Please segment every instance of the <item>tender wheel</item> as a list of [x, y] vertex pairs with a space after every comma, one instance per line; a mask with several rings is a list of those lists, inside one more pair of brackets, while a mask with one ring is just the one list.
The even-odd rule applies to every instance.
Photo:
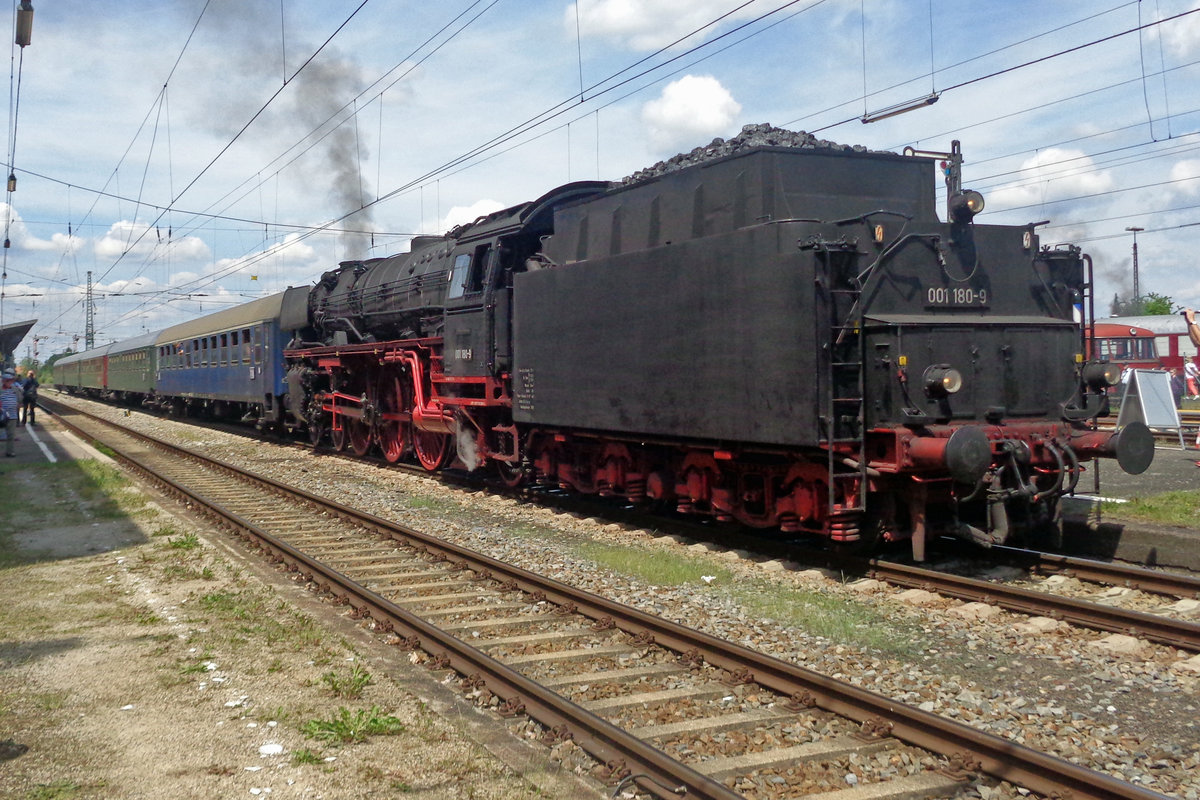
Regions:
[[833, 551], [842, 555], [863, 557], [876, 554], [885, 540], [885, 534], [889, 531], [885, 522], [875, 515], [869, 513], [860, 521], [859, 538], [854, 542], [831, 542]]
[[450, 452], [451, 437], [446, 434], [415, 430], [412, 437], [414, 449], [420, 464], [428, 471], [435, 471], [447, 463]]
[[499, 461], [493, 461], [494, 469], [497, 477], [502, 484], [509, 488], [515, 489], [521, 486], [526, 480], [526, 473], [520, 464], [511, 464], [507, 462]]
[[839, 542], [832, 545], [833, 551], [852, 556], [866, 556], [875, 555], [885, 543], [896, 537], [903, 523], [899, 515], [895, 495], [885, 492], [870, 504], [859, 520], [859, 540], [852, 542]]

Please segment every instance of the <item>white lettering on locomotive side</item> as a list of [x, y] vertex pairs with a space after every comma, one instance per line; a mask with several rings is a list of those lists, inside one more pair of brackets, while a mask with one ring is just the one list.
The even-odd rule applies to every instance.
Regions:
[[455, 358], [458, 360], [463, 360], [470, 361], [473, 357], [473, 348], [457, 348], [455, 351]]
[[988, 305], [988, 290], [964, 286], [954, 287], [931, 287], [926, 290], [926, 305], [942, 307], [967, 306], [981, 307]]

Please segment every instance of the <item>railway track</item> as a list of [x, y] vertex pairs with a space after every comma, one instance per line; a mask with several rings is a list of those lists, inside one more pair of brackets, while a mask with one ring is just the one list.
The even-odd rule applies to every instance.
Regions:
[[199, 507], [301, 579], [345, 605], [434, 671], [458, 673], [463, 690], [505, 715], [526, 715], [543, 726], [547, 743], [567, 751], [578, 746], [598, 763], [598, 777], [649, 796], [707, 798], [792, 797], [861, 782], [847, 797], [959, 796], [980, 780], [1003, 780], [1039, 794], [1091, 798], [1150, 798], [1163, 796], [682, 626], [612, 602], [394, 524], [128, 432], [116, 432], [72, 409], [60, 419], [105, 446], [183, 501]]
[[[1110, 602], [1099, 603], [1054, 592], [1051, 587], [1025, 588], [991, 580], [953, 574], [945, 570], [900, 563], [883, 558], [863, 558], [814, 549], [751, 534], [732, 535], [688, 520], [670, 524], [686, 536], [805, 564], [821, 564], [841, 574], [860, 574], [900, 587], [921, 589], [968, 602], [979, 602], [1031, 616], [1043, 616], [1093, 630], [1130, 635], [1158, 644], [1200, 653], [1200, 624], [1163, 613], [1153, 613], [1123, 608]], [[996, 560], [1038, 574], [1057, 574], [1103, 585], [1134, 589], [1179, 598], [1200, 598], [1200, 577], [1131, 565], [1082, 559], [1010, 548], [995, 548]], [[619, 515], [634, 524], [663, 528], [661, 518], [649, 523], [641, 511], [625, 512], [587, 498], [548, 496], [529, 489], [511, 490], [495, 485], [490, 491], [525, 496], [537, 494], [540, 502], [549, 502], [566, 511]], [[439, 477], [452, 486], [479, 487], [479, 478], [451, 473]], [[391, 464], [379, 459], [379, 466], [428, 477], [426, 470], [402, 464]], [[218, 430], [240, 434], [241, 430], [217, 425]], [[306, 442], [294, 446], [311, 447]]]
[[[1159, 614], [1128, 609], [1057, 594], [876, 559], [870, 562], [870, 575], [893, 585], [922, 589], [969, 602], [979, 602], [1030, 615], [1049, 617], [1083, 627], [1114, 633], [1127, 634], [1160, 644], [1200, 653], [1200, 624]], [[1140, 581], [1148, 585], [1154, 580], [1152, 571], [1133, 567], [1106, 569], [1085, 567], [1082, 559], [1072, 559], [1073, 567], [1063, 566], [1058, 572], [1108, 584], [1134, 586]], [[1188, 598], [1200, 596], [1200, 584], [1183, 576], [1177, 581], [1161, 579], [1154, 584], [1164, 589], [1169, 584], [1177, 589], [1162, 593]], [[1046, 558], [1047, 565], [1054, 563], [1053, 559]]]
[[[1189, 447], [1193, 446], [1200, 431], [1200, 410], [1188, 409], [1180, 409], [1178, 412], [1182, 435], [1185, 444]], [[1167, 430], [1154, 428], [1152, 432], [1156, 441], [1165, 446], [1178, 445], [1180, 434], [1173, 430]], [[1115, 426], [1116, 417], [1119, 407], [1107, 422], [1102, 422], [1098, 427], [1103, 430], [1112, 430]]]

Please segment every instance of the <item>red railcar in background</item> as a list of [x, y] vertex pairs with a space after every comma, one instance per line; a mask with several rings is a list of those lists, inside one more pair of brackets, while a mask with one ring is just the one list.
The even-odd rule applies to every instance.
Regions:
[[1095, 324], [1094, 340], [1089, 342], [1089, 353], [1096, 358], [1105, 358], [1123, 368], [1129, 366], [1139, 369], [1182, 369], [1187, 361], [1200, 362], [1196, 347], [1189, 338], [1186, 321], [1180, 314], [1108, 318]]
[[1157, 348], [1155, 333], [1147, 328], [1108, 322], [1097, 322], [1094, 326], [1089, 343], [1089, 357], [1107, 361], [1123, 369], [1159, 369], [1163, 368]]

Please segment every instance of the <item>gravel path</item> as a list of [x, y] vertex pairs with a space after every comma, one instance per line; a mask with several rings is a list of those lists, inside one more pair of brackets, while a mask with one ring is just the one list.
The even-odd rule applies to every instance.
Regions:
[[[427, 532], [630, 605], [677, 620], [816, 671], [965, 722], [989, 732], [1171, 796], [1200, 800], [1200, 658], [1175, 650], [931, 596], [919, 590], [897, 591], [870, 581], [844, 582], [836, 576], [670, 537], [470, 491], [448, 488], [431, 479], [192, 427], [146, 415], [108, 409], [108, 413], [142, 430]], [[704, 575], [675, 585], [655, 585], [598, 562], [633, 549], [645, 562], [693, 562]], [[812, 608], [828, 629], [819, 636], [792, 614], [802, 606]], [[850, 610], [853, 622], [837, 627]]]

